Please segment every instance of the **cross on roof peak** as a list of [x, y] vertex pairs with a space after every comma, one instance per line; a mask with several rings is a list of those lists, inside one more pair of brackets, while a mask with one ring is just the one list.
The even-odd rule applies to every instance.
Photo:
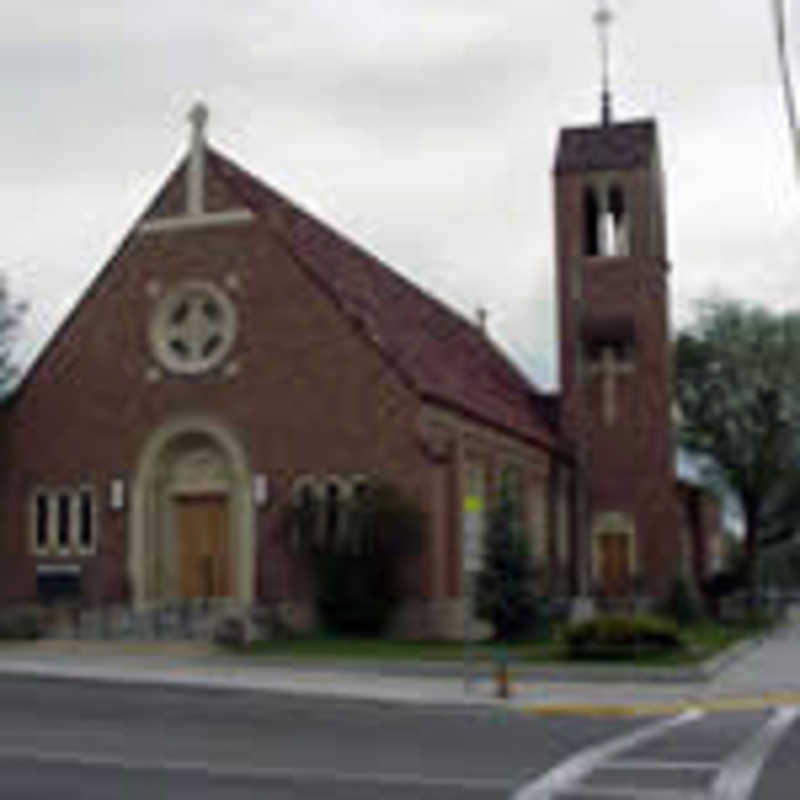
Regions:
[[611, 124], [612, 112], [612, 95], [610, 87], [610, 27], [614, 20], [614, 14], [609, 7], [607, 0], [598, 0], [598, 6], [592, 18], [599, 29], [602, 66], [602, 83], [601, 108], [602, 122], [605, 127]]
[[209, 114], [208, 107], [203, 103], [199, 101], [192, 106], [187, 118], [191, 124], [189, 163], [187, 173], [186, 197], [187, 211], [188, 216], [196, 216], [204, 213], [205, 203], [205, 128]]
[[192, 131], [193, 135], [202, 137], [209, 117], [209, 111], [207, 105], [201, 101], [197, 101], [192, 107], [188, 115], [188, 118], [192, 126]]

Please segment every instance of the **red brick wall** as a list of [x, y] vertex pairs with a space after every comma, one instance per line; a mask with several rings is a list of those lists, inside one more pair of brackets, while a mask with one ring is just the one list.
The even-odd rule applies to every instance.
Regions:
[[[380, 474], [422, 502], [426, 496], [424, 462], [414, 434], [418, 400], [375, 349], [351, 324], [261, 223], [129, 237], [47, 350], [8, 411], [4, 459], [14, 467], [4, 473], [0, 487], [0, 521], [5, 549], [0, 570], [0, 595], [10, 598], [30, 598], [34, 593], [36, 559], [29, 555], [27, 503], [35, 486], [93, 484], [100, 500], [100, 556], [86, 559], [84, 570], [87, 597], [122, 598], [125, 584], [128, 513], [108, 509], [108, 488], [112, 478], [124, 478], [129, 490], [139, 452], [154, 429], [177, 415], [194, 412], [215, 418], [239, 435], [253, 472], [269, 475], [272, 498], [268, 508], [257, 511], [258, 593], [262, 596], [285, 596], [302, 590], [301, 572], [293, 568], [277, 533], [278, 509], [287, 499], [294, 478], [302, 473]], [[165, 290], [185, 279], [211, 279], [234, 300], [240, 319], [236, 343], [226, 362], [235, 361], [241, 369], [236, 377], [225, 377], [221, 368], [197, 377], [164, 376], [159, 382], [148, 381], [147, 372], [156, 365], [148, 344], [148, 325], [156, 302], [146, 288], [154, 280]], [[224, 288], [226, 275], [237, 276], [238, 290]]]
[[[674, 439], [671, 421], [672, 366], [668, 332], [668, 264], [662, 247], [664, 222], [660, 215], [659, 175], [656, 161], [651, 169], [601, 174], [565, 174], [556, 176], [555, 206], [561, 348], [560, 353], [564, 432], [569, 442], [576, 443], [583, 436], [588, 455], [589, 512], [622, 511], [632, 514], [635, 520], [639, 568], [651, 592], [663, 593], [676, 571], [680, 554], [680, 524], [674, 490]], [[583, 317], [622, 317], [631, 321], [635, 330], [634, 374], [616, 378], [617, 422], [609, 428], [603, 423], [601, 378], [590, 376], [588, 360], [584, 360], [584, 377], [588, 384], [582, 429], [580, 423], [580, 396], [575, 373], [575, 358], [578, 339], [573, 300], [573, 282], [577, 269], [582, 277]], [[622, 258], [584, 257], [583, 252], [583, 191], [588, 179], [622, 186], [626, 195], [626, 206], [631, 214], [631, 256]]]

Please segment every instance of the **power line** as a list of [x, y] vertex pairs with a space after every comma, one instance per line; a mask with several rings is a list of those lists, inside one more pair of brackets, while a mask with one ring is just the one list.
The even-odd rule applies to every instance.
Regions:
[[800, 177], [800, 126], [798, 122], [798, 115], [788, 49], [785, 0], [772, 0], [772, 8], [775, 27], [779, 64], [789, 124], [796, 169]]

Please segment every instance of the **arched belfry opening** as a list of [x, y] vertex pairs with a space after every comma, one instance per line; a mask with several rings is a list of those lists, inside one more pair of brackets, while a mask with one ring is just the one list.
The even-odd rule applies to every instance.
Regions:
[[598, 191], [595, 186], [589, 185], [584, 188], [583, 201], [583, 252], [585, 256], [620, 257], [630, 256], [629, 217], [626, 206], [624, 193], [620, 185], [614, 184], [607, 190]]
[[620, 186], [615, 184], [609, 189], [607, 221], [609, 248], [607, 255], [621, 257], [630, 255], [629, 224], [624, 192]]
[[238, 606], [252, 603], [254, 587], [254, 516], [250, 493], [250, 474], [244, 452], [236, 438], [224, 427], [208, 420], [193, 418], [167, 424], [151, 435], [142, 451], [132, 489], [128, 559], [133, 603], [138, 607], [184, 601], [234, 601]]
[[601, 255], [600, 236], [600, 216], [601, 212], [597, 194], [593, 186], [586, 186], [584, 190], [583, 207], [584, 227], [584, 255], [589, 256], [596, 256]]

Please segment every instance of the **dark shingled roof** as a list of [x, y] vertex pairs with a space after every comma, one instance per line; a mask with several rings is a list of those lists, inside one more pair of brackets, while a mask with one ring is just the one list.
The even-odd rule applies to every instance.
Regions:
[[267, 234], [279, 239], [341, 309], [424, 399], [433, 400], [550, 449], [558, 447], [553, 400], [527, 379], [477, 327], [373, 257], [211, 148], [207, 148], [208, 168], [227, 183], [234, 193], [256, 213]]
[[556, 173], [581, 172], [595, 170], [627, 170], [648, 166], [657, 147], [657, 129], [655, 120], [647, 119], [603, 126], [563, 129], [561, 132], [555, 169]]

